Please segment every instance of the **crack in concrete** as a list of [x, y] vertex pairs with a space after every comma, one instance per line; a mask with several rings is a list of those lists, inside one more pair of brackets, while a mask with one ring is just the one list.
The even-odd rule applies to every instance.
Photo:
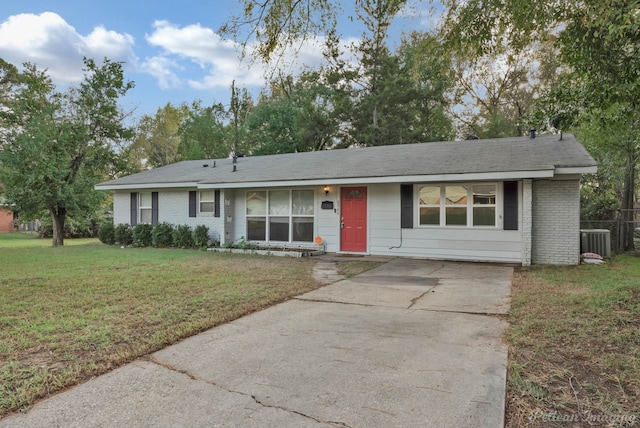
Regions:
[[186, 376], [192, 380], [198, 382], [202, 382], [224, 390], [230, 393], [238, 394], [246, 397], [250, 397], [255, 403], [263, 407], [278, 409], [290, 413], [298, 415], [316, 422], [335, 427], [344, 428], [351, 428], [349, 425], [343, 422], [335, 421], [330, 421], [304, 414], [304, 413], [291, 409], [282, 406], [265, 403], [258, 399], [255, 395], [227, 388], [216, 383], [216, 382], [202, 378], [186, 370], [180, 370], [170, 364], [160, 361], [150, 355], [142, 359], [166, 369]]
[[463, 311], [439, 309], [422, 308], [414, 309], [414, 310], [443, 313], [448, 313], [468, 315], [475, 315], [484, 316], [501, 319], [507, 319], [510, 313], [499, 313], [485, 312]]
[[380, 307], [379, 305], [348, 302], [328, 300], [316, 299], [305, 298], [300, 296], [292, 298], [295, 300], [318, 303], [326, 303], [346, 305], [350, 305], [368, 307]]
[[410, 300], [411, 302], [411, 303], [407, 308], [407, 309], [411, 309], [417, 302], [419, 300], [423, 297], [428, 293], [432, 291], [435, 287], [431, 287], [431, 288], [424, 292], [418, 296]]
[[308, 415], [305, 414], [292, 409], [290, 409], [280, 406], [264, 403], [257, 398], [256, 396], [236, 391], [230, 391], [244, 395], [249, 396], [258, 404], [264, 407], [270, 408], [274, 408], [282, 410], [305, 417], [305, 418], [313, 420], [320, 423], [336, 427], [346, 428], [350, 428], [350, 426], [344, 422], [332, 421], [325, 420]]

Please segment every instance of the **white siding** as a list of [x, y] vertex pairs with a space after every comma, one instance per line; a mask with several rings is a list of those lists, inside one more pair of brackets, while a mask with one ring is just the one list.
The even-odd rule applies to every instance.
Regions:
[[[324, 194], [324, 187], [320, 187], [316, 189], [316, 236], [321, 236], [325, 244], [325, 250], [328, 252], [338, 252], [340, 249], [340, 218], [339, 214], [340, 210], [340, 201], [339, 194], [340, 188], [337, 186], [329, 186], [329, 194]], [[321, 205], [322, 201], [328, 201], [333, 202], [334, 209], [321, 209]]]
[[[368, 185], [368, 220], [367, 253], [373, 254], [441, 259], [505, 262], [570, 264], [577, 263], [579, 247], [579, 180], [524, 180], [519, 187], [519, 231], [503, 231], [500, 224], [497, 228], [448, 227], [416, 227], [417, 218], [412, 229], [400, 229], [400, 184], [382, 184]], [[200, 215], [195, 218], [188, 217], [188, 190], [165, 190], [159, 189], [159, 221], [194, 226], [204, 224], [209, 227], [212, 238], [227, 242], [234, 242], [246, 236], [246, 189], [221, 191], [221, 216], [217, 218], [210, 214]], [[314, 186], [316, 201], [315, 209], [314, 236], [321, 236], [328, 252], [340, 252], [340, 186], [332, 185], [326, 195], [322, 186]], [[114, 224], [130, 222], [130, 192], [114, 192]], [[502, 203], [501, 186], [498, 182], [498, 201], [497, 208], [501, 224]], [[331, 201], [334, 205], [333, 209], [321, 209], [322, 201]]]
[[385, 184], [383, 185], [372, 185], [368, 187], [369, 207], [369, 241], [368, 246], [370, 254], [406, 256], [445, 259], [510, 262], [521, 262], [522, 235], [520, 231], [505, 231], [497, 229], [437, 227], [428, 228], [418, 227], [407, 229], [400, 229], [400, 184]]
[[[188, 225], [193, 228], [198, 225], [206, 225], [209, 229], [209, 234], [212, 239], [216, 240], [220, 240], [220, 234], [224, 226], [223, 222], [224, 216], [224, 204], [221, 204], [221, 217], [215, 217], [213, 213], [197, 214], [197, 217], [189, 217], [189, 190], [164, 190], [160, 189], [158, 192], [158, 222], [165, 222], [175, 225]], [[114, 192], [114, 224], [130, 224], [130, 192]]]
[[235, 191], [231, 189], [226, 189], [221, 192], [221, 215], [224, 220], [224, 232], [221, 236], [220, 243], [231, 243], [235, 241], [235, 228], [236, 222], [235, 205], [236, 201], [235, 196]]
[[[522, 235], [521, 231], [506, 231], [495, 229], [461, 228], [422, 228], [400, 229], [400, 184], [395, 184], [368, 185], [368, 253], [373, 254], [463, 260], [510, 262], [521, 262]], [[340, 186], [329, 186], [329, 194], [325, 195], [323, 187], [316, 187], [315, 235], [323, 238], [327, 252], [340, 252]], [[246, 235], [245, 207], [246, 189], [235, 191], [234, 206], [235, 227], [234, 231], [236, 240]], [[333, 201], [334, 209], [322, 210], [321, 205], [322, 201]]]
[[229, 242], [234, 242], [246, 237], [246, 190], [242, 189], [235, 189], [234, 195], [233, 212], [234, 221], [233, 228], [234, 234], [233, 241]]

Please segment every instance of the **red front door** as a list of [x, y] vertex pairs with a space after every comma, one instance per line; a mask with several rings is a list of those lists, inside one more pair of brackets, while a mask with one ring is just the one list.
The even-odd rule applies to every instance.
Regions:
[[365, 252], [367, 248], [366, 246], [367, 234], [367, 187], [346, 187], [341, 189], [341, 251]]

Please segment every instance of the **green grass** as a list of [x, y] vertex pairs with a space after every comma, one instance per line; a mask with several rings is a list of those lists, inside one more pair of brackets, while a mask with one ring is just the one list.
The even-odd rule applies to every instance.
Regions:
[[[0, 233], [0, 248], [48, 247], [52, 246], [52, 240], [49, 238], [44, 239], [38, 237], [37, 233], [27, 232], [29, 233]], [[94, 243], [99, 243], [98, 238], [83, 238], [81, 239], [65, 239], [65, 245], [69, 246], [78, 245], [82, 245]]]
[[515, 275], [512, 292], [512, 305], [508, 338], [510, 351], [507, 410], [507, 426], [553, 426], [552, 422], [532, 421], [528, 418], [533, 414], [575, 415], [585, 421], [598, 416], [627, 418], [634, 415], [640, 421], [640, 299], [640, 257], [618, 256], [615, 260], [603, 265], [585, 265], [566, 267], [541, 266], [524, 269]]
[[[312, 277], [313, 259], [297, 259], [214, 253], [183, 250], [117, 248], [100, 244], [70, 245], [79, 241], [68, 240], [63, 248], [43, 247], [44, 242], [28, 235], [0, 234], [0, 373], [0, 416], [32, 404], [38, 399], [99, 374], [186, 337], [321, 286]], [[374, 267], [362, 265], [359, 270]]]

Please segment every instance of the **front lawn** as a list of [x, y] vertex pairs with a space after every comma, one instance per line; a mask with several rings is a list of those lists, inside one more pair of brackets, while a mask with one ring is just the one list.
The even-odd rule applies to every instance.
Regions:
[[584, 265], [568, 267], [535, 267], [524, 269], [514, 275], [509, 333], [509, 370], [507, 390], [507, 427], [592, 426], [624, 427], [640, 425], [640, 257], [618, 256], [615, 260], [603, 265]]
[[[39, 246], [28, 248], [7, 243], [5, 235], [0, 235], [0, 417], [12, 411], [22, 409], [49, 394], [88, 379], [186, 337], [321, 286], [312, 278], [313, 259], [296, 259], [213, 253], [187, 250], [142, 249], [111, 247], [96, 243], [85, 245], [67, 245], [57, 248]], [[25, 237], [10, 242], [33, 242]], [[376, 265], [361, 266], [364, 271]]]
[[[48, 247], [52, 246], [52, 238], [39, 238], [37, 233], [33, 232], [27, 232], [25, 233], [0, 233], [0, 248], [36, 247]], [[97, 238], [83, 238], [79, 239], [65, 239], [65, 245], [82, 245], [99, 242]]]

